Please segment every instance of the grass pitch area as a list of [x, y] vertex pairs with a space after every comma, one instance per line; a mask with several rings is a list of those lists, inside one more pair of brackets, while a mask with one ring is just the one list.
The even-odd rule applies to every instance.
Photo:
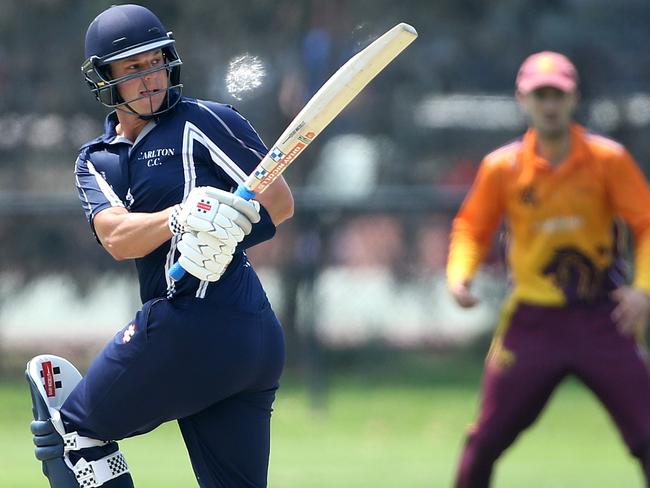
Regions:
[[[387, 488], [450, 487], [465, 428], [475, 415], [479, 378], [472, 372], [464, 380], [419, 374], [417, 381], [368, 378], [351, 375], [329, 378], [324, 407], [314, 410], [304, 389], [287, 381], [279, 394], [274, 415], [269, 486], [277, 488]], [[541, 418], [500, 461], [495, 476], [495, 487], [609, 488], [613, 486], [643, 487], [642, 479], [636, 462], [629, 457], [607, 415], [591, 394], [576, 382], [570, 381], [562, 385]], [[17, 380], [0, 385], [0, 486], [8, 488], [35, 488], [48, 486], [33, 455], [29, 425], [31, 415], [27, 385]], [[175, 488], [196, 486], [176, 423], [168, 423], [151, 434], [121, 442], [139, 488]]]

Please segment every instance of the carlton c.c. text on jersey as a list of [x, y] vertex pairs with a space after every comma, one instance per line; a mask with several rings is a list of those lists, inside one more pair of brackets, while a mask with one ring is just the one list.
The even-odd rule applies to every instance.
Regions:
[[[91, 227], [95, 215], [106, 208], [120, 206], [134, 212], [157, 212], [185, 200], [192, 189], [198, 186], [212, 186], [228, 191], [240, 184], [255, 167], [268, 150], [248, 121], [229, 105], [183, 97], [173, 109], [149, 123], [134, 142], [115, 134], [117, 119], [115, 112], [108, 115], [105, 122], [105, 134], [81, 147], [75, 170], [77, 190]], [[247, 247], [245, 241], [238, 249], [229, 268], [219, 281], [211, 284], [189, 276], [175, 284], [168, 276], [169, 267], [176, 261], [176, 244], [180, 237], [176, 236], [149, 254], [136, 260], [140, 284], [141, 300], [145, 302], [155, 297], [189, 295], [234, 305], [242, 300], [250, 300], [257, 305], [265, 303], [266, 297], [243, 251]], [[275, 228], [267, 214], [253, 231], [257, 242], [274, 236]]]

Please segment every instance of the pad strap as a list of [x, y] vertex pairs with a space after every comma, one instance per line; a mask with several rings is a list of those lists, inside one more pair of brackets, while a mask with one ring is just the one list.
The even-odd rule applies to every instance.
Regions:
[[62, 436], [64, 441], [64, 452], [75, 451], [86, 448], [103, 446], [109, 443], [108, 441], [104, 441], [87, 437], [81, 436], [75, 431], [70, 433], [67, 433]]
[[129, 472], [128, 466], [124, 457], [120, 450], [113, 453], [98, 460], [89, 462], [81, 458], [73, 468], [74, 473], [80, 488], [93, 488], [100, 487], [105, 483], [117, 477]]

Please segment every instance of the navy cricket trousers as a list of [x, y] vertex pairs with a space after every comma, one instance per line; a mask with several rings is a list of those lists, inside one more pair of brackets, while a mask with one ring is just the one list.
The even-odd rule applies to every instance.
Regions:
[[284, 363], [284, 339], [282, 329], [269, 304], [253, 312], [216, 307], [208, 301], [187, 297], [172, 300], [158, 299], [145, 303], [132, 322], [121, 330], [92, 363], [87, 374], [63, 405], [61, 413], [68, 431], [76, 430], [82, 435], [105, 440], [116, 440], [148, 432], [165, 421], [178, 420], [199, 485], [204, 488], [266, 487], [270, 441], [270, 420], [273, 402]]

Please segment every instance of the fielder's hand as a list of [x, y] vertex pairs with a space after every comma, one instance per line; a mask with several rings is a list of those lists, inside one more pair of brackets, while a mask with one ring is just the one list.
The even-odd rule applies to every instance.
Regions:
[[470, 286], [470, 282], [466, 281], [462, 281], [464, 282], [450, 283], [448, 287], [451, 293], [458, 305], [464, 308], [470, 308], [474, 306], [478, 303], [478, 299], [471, 293]]
[[235, 247], [225, 244], [217, 247], [213, 247], [204, 239], [201, 236], [205, 237], [206, 233], [200, 233], [196, 235], [190, 232], [185, 232], [178, 244], [178, 249], [181, 255], [178, 261], [186, 271], [201, 280], [212, 282], [219, 280], [232, 259]]
[[650, 296], [643, 291], [634, 287], [624, 286], [615, 290], [611, 293], [611, 297], [617, 304], [611, 315], [612, 319], [617, 325], [621, 333], [628, 335], [632, 335], [639, 331], [639, 329], [647, 326], [648, 320], [650, 313]]

